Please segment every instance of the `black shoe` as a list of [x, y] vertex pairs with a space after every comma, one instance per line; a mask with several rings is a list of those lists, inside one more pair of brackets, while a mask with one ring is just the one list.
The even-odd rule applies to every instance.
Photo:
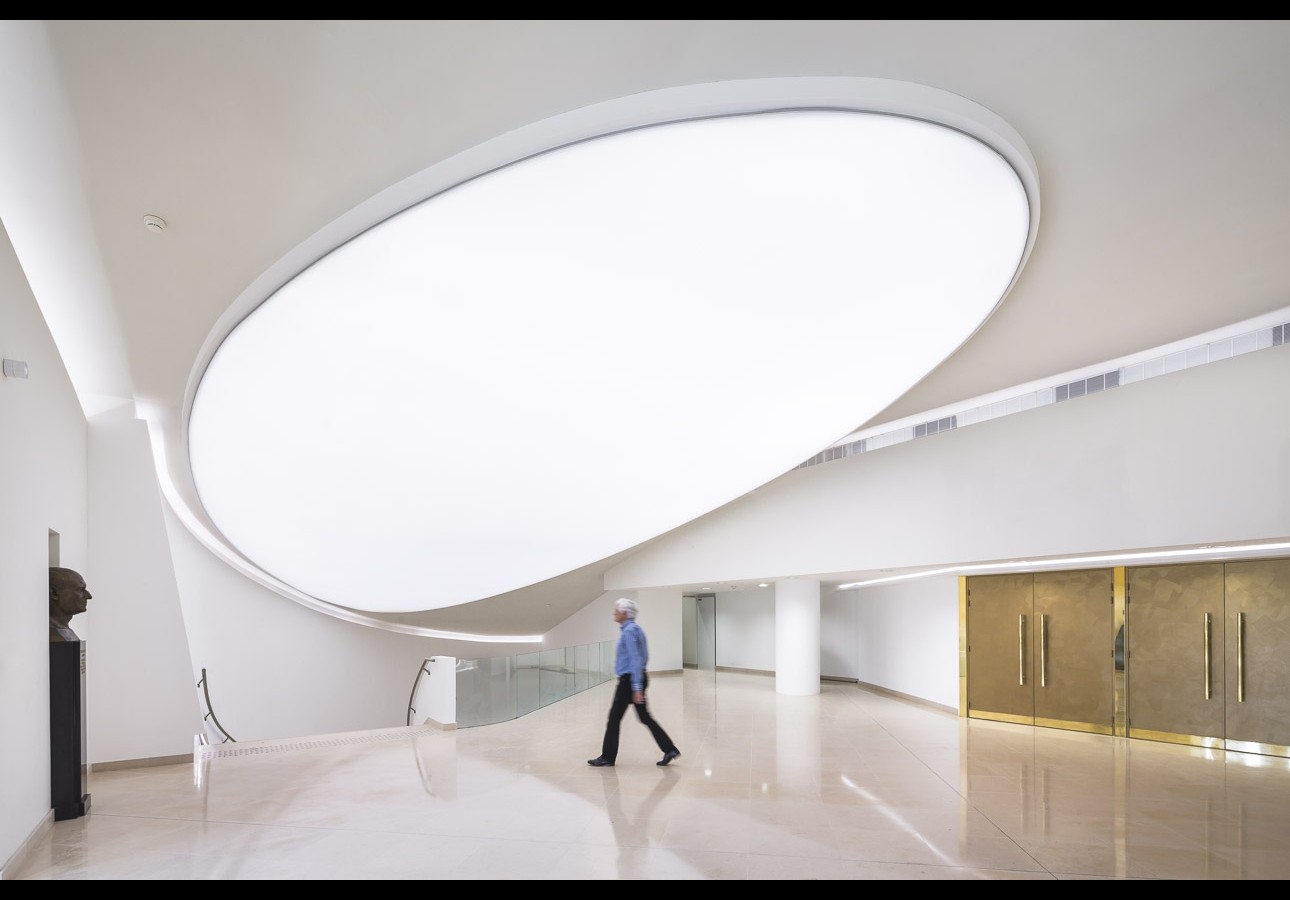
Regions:
[[605, 758], [602, 756], [587, 761], [589, 766], [598, 767], [611, 767], [615, 765], [614, 761]]
[[675, 759], [682, 755], [678, 749], [674, 749], [665, 752], [664, 757], [655, 764], [659, 766], [667, 766]]

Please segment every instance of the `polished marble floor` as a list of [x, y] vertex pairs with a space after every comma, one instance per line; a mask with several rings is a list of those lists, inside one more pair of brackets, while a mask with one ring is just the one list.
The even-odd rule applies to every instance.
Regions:
[[20, 880], [356, 880], [360, 879], [605, 880], [1290, 879], [1290, 760], [978, 720], [847, 684], [827, 681], [818, 696], [777, 695], [773, 675], [689, 670], [651, 679], [649, 707], [683, 752], [668, 768], [655, 765], [661, 754], [629, 710], [616, 767], [592, 768], [614, 685], [604, 684], [507, 723], [446, 731], [424, 726], [210, 747], [191, 763], [92, 773], [90, 813], [54, 824], [13, 877]]

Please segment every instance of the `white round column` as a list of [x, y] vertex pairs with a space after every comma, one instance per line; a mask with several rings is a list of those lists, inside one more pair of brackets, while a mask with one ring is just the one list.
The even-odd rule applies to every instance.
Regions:
[[776, 693], [802, 696], [820, 694], [820, 637], [821, 605], [820, 582], [808, 579], [793, 579], [775, 582], [775, 649]]

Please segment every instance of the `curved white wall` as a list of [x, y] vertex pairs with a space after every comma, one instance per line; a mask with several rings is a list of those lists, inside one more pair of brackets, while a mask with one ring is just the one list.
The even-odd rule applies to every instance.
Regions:
[[426, 638], [390, 632], [348, 622], [314, 612], [243, 577], [207, 551], [167, 509], [170, 542], [194, 673], [206, 670], [217, 718], [238, 742], [406, 725], [408, 701], [423, 659], [445, 653], [445, 645]]
[[1277, 398], [1290, 379], [1290, 347], [1282, 346], [791, 472], [733, 503], [655, 541], [606, 573], [607, 589], [764, 578], [768, 575], [810, 575], [859, 569], [879, 569], [1275, 538], [1290, 536], [1290, 425]]

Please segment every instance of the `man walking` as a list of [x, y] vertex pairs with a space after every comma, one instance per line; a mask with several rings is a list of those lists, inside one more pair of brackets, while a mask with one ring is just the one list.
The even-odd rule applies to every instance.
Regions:
[[614, 766], [618, 750], [621, 721], [629, 706], [634, 706], [639, 719], [650, 731], [663, 756], [655, 765], [666, 766], [681, 755], [669, 736], [650, 714], [646, 701], [648, 650], [645, 633], [636, 621], [637, 607], [633, 599], [621, 598], [615, 602], [613, 617], [621, 629], [615, 652], [615, 671], [618, 681], [608, 717], [600, 757], [588, 760], [589, 765], [599, 767]]

